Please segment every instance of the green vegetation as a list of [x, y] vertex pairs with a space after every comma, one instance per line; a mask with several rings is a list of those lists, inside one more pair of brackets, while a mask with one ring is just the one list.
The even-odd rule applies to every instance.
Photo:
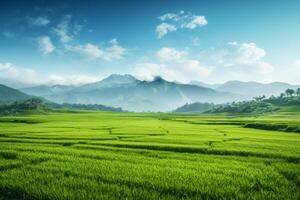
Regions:
[[75, 104], [65, 103], [61, 104], [51, 103], [47, 103], [47, 106], [52, 109], [64, 109], [81, 110], [88, 110], [105, 111], [122, 112], [123, 112], [122, 108], [116, 108], [108, 106], [106, 106], [99, 104]]
[[36, 98], [31, 98], [33, 99], [29, 99], [22, 101], [18, 101], [11, 103], [6, 103], [0, 104], [0, 115], [17, 115], [22, 114], [43, 113], [50, 109], [48, 108], [47, 108], [42, 99]]
[[[278, 97], [272, 96], [267, 99], [264, 95], [262, 96], [255, 97], [250, 101], [230, 102], [232, 103], [222, 104], [216, 105], [208, 103], [198, 103], [186, 104], [183, 106], [178, 108], [173, 112], [180, 113], [204, 113], [202, 112], [211, 113], [250, 113], [261, 114], [278, 110], [280, 108], [277, 106], [285, 106], [300, 105], [300, 88], [296, 89], [298, 90], [288, 89]], [[293, 95], [296, 94], [296, 96]]]
[[90, 110], [107, 111], [122, 112], [124, 111], [120, 108], [116, 108], [102, 105], [94, 104], [86, 104], [88, 105], [80, 104], [68, 104], [66, 103], [62, 104], [58, 104], [43, 100], [44, 99], [38, 98], [32, 98], [22, 101], [18, 101], [10, 103], [4, 103], [0, 104], [0, 116], [17, 115], [44, 113], [53, 111], [57, 111], [57, 109], [61, 109], [59, 110], [66, 109], [72, 110], [75, 112], [77, 112], [73, 110]]
[[54, 112], [50, 113], [0, 118], [0, 199], [273, 199], [300, 199], [300, 133], [256, 129], [257, 127], [246, 128], [249, 124], [284, 125], [291, 127], [300, 127], [300, 106], [284, 106], [275, 112], [266, 113], [258, 116], [254, 114], [210, 114], [190, 115], [141, 113], [131, 113], [80, 111], [74, 113]]

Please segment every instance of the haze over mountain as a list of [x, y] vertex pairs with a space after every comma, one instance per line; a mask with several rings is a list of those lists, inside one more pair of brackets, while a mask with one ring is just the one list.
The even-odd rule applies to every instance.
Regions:
[[229, 92], [241, 95], [245, 98], [250, 99], [254, 97], [264, 95], [269, 96], [274, 95], [278, 95], [283, 92], [287, 89], [289, 88], [291, 89], [295, 89], [300, 88], [300, 85], [293, 85], [286, 83], [282, 82], [262, 83], [252, 81], [248, 82], [238, 81], [229, 81], [222, 84], [208, 84], [201, 82], [196, 81], [192, 81], [191, 84], [200, 85], [198, 86], [207, 87], [213, 89], [217, 91], [225, 92]]
[[61, 103], [100, 104], [117, 107], [121, 107], [126, 110], [135, 111], [169, 111], [188, 102], [197, 102], [195, 101], [206, 102], [223, 103], [237, 100], [242, 97], [226, 92], [219, 92], [212, 89], [193, 85], [170, 82], [158, 77], [151, 81], [141, 81], [130, 75], [116, 75], [114, 74], [100, 81], [72, 88], [65, 86], [54, 86], [47, 86], [27, 88], [22, 89], [22, 91], [39, 96], [45, 97], [47, 99], [54, 102]]
[[57, 103], [86, 104], [100, 104], [115, 107], [121, 107], [126, 110], [133, 111], [170, 111], [187, 103], [192, 103], [196, 102], [205, 103], [224, 103], [251, 99], [256, 96], [264, 95], [268, 96], [277, 95], [289, 88], [294, 89], [299, 88], [300, 86], [287, 84], [288, 83], [275, 82], [266, 84], [262, 83], [254, 82], [230, 81], [223, 84], [208, 84], [201, 82], [194, 81], [189, 84], [184, 84], [177, 82], [170, 82], [158, 76], [151, 81], [137, 80], [134, 76], [127, 74], [123, 75], [113, 74], [102, 80], [92, 83], [79, 86], [59, 85], [45, 85], [23, 88], [19, 91], [1, 84], [0, 101], [4, 102], [22, 100], [27, 99], [33, 96], [38, 96]]

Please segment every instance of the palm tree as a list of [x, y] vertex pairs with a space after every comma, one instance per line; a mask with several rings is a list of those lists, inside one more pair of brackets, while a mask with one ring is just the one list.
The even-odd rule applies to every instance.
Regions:
[[291, 96], [292, 97], [295, 92], [293, 89], [288, 89], [285, 91], [286, 95], [287, 96]]
[[284, 98], [285, 97], [285, 93], [281, 93], [280, 96], [280, 98]]

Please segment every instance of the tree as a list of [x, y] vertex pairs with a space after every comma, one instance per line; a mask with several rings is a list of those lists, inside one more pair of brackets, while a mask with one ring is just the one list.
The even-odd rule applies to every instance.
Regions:
[[285, 97], [285, 93], [281, 93], [280, 96], [280, 98], [284, 98]]
[[259, 102], [265, 99], [267, 97], [264, 95], [262, 96], [254, 97], [254, 100], [258, 102]]
[[298, 88], [296, 92], [296, 94], [299, 98], [300, 96], [300, 88]]
[[287, 96], [291, 96], [292, 97], [295, 92], [293, 89], [288, 89], [285, 91], [286, 95]]

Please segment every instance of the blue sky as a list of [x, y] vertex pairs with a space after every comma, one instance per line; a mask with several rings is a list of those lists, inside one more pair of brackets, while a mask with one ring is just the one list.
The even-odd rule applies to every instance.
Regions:
[[31, 1], [4, 1], [0, 2], [0, 82], [18, 82], [22, 84], [81, 84], [98, 80], [112, 73], [123, 74], [130, 73], [141, 79], [151, 80], [155, 76], [159, 75], [169, 80], [175, 80], [183, 82], [194, 80], [212, 83], [218, 83], [230, 80], [257, 81], [265, 82], [284, 81], [300, 85], [300, 1], [294, 0], [287, 1], [275, 0], [228, 1], [216, 0], [202, 1], [198, 0], [182, 1], [177, 0], [151, 1], [134, 0], [124, 1], [70, 1], [45, 1], [41, 0]]

